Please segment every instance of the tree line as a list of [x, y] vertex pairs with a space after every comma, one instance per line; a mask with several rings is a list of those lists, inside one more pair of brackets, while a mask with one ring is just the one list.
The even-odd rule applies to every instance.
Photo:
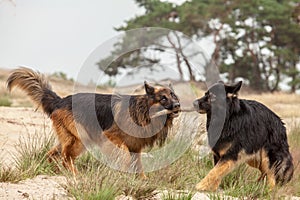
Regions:
[[[174, 59], [180, 79], [184, 79], [185, 70], [190, 81], [199, 81], [198, 77], [192, 69], [190, 59], [201, 52], [192, 52], [188, 51], [190, 41], [184, 37], [180, 33], [195, 39], [210, 38], [213, 44], [213, 51], [206, 65], [213, 63], [218, 67], [220, 72], [225, 74], [228, 82], [234, 82], [236, 78], [244, 78], [252, 88], [258, 91], [275, 91], [280, 90], [279, 84], [284, 80], [288, 83], [291, 92], [295, 92], [300, 86], [300, 3], [295, 0], [254, 0], [250, 1], [232, 0], [193, 0], [177, 5], [165, 1], [155, 0], [135, 0], [138, 6], [145, 10], [144, 14], [125, 21], [126, 25], [115, 28], [119, 31], [127, 31], [133, 29], [145, 27], [162, 27], [170, 30], [167, 34], [160, 32], [142, 35], [141, 39], [137, 40], [135, 36], [125, 34], [123, 40], [117, 43], [110, 56], [97, 62], [99, 69], [111, 76], [117, 75], [120, 69], [141, 66], [152, 68], [163, 63], [161, 58], [154, 56], [149, 56], [149, 51], [158, 52], [170, 51], [174, 52]], [[142, 47], [126, 53], [112, 59], [133, 44]]]

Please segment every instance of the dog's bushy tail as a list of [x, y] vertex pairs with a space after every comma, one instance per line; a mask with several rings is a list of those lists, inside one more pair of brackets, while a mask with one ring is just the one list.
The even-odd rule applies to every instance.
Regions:
[[31, 69], [23, 67], [20, 67], [12, 72], [8, 78], [7, 83], [7, 88], [10, 92], [14, 87], [17, 87], [24, 91], [32, 100], [38, 107], [40, 106], [42, 107], [44, 112], [49, 115], [57, 108], [58, 104], [61, 99], [57, 94], [52, 91], [51, 86], [46, 79], [45, 76]]

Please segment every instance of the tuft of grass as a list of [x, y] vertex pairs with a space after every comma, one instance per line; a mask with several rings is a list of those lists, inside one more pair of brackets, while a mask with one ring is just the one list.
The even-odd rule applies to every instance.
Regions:
[[0, 182], [17, 182], [23, 179], [19, 176], [19, 172], [13, 168], [12, 167], [8, 167], [0, 165]]
[[225, 177], [222, 182], [221, 186], [224, 190], [224, 194], [228, 196], [239, 197], [247, 197], [251, 199], [271, 199], [271, 195], [270, 190], [265, 180], [259, 182], [257, 181], [260, 175], [260, 174], [259, 170], [250, 167], [245, 164], [243, 164], [236, 169]]
[[[5, 166], [3, 163], [5, 162], [1, 162], [3, 160], [4, 161], [4, 158], [2, 154], [0, 154], [0, 178], [0, 182], [15, 182], [19, 180], [18, 177], [17, 171], [12, 167], [10, 166]], [[3, 148], [2, 145], [0, 148]], [[1, 153], [3, 153], [2, 151]]]
[[191, 200], [193, 196], [192, 194], [184, 195], [180, 194], [182, 195], [176, 195], [168, 194], [167, 196], [162, 198], [162, 200]]
[[68, 188], [69, 193], [77, 199], [109, 199], [107, 200], [113, 199], [117, 196], [118, 192], [118, 187], [115, 186], [117, 180], [115, 176], [113, 171], [111, 170], [101, 162], [95, 159], [91, 154], [87, 153], [80, 157], [76, 163], [79, 173], [76, 177], [76, 181], [72, 175], [68, 175]]
[[47, 161], [46, 154], [54, 142], [54, 138], [52, 134], [30, 134], [28, 133], [21, 137], [16, 145], [16, 149], [17, 151], [15, 155], [13, 155], [15, 164], [14, 166], [8, 166], [0, 165], [0, 182], [11, 182], [15, 183], [28, 178], [32, 178], [38, 175], [42, 174], [53, 175], [55, 174], [53, 164], [51, 164]]
[[175, 192], [175, 193], [171, 191], [167, 191], [167, 193], [162, 195], [161, 199], [164, 200], [191, 200], [193, 196], [194, 195], [190, 192], [186, 191], [179, 191]]
[[47, 153], [54, 143], [54, 138], [52, 134], [46, 134], [40, 135], [42, 134], [27, 134], [23, 136], [19, 139], [19, 143], [17, 145], [17, 152], [15, 156], [15, 160], [16, 168], [21, 175], [22, 179], [31, 178], [41, 174], [54, 175], [55, 173], [54, 164], [48, 162], [47, 157]]
[[292, 194], [296, 196], [300, 196], [300, 149], [299, 150], [300, 142], [300, 123], [299, 121], [295, 121], [292, 126], [291, 129], [291, 130], [288, 136], [289, 146], [290, 144], [290, 150], [293, 158], [294, 168], [294, 174], [292, 179], [287, 185], [283, 187], [278, 189], [278, 193]]

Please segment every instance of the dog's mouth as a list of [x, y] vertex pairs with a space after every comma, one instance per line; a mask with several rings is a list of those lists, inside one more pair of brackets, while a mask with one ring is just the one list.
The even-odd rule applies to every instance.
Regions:
[[202, 109], [198, 107], [194, 107], [196, 112], [200, 113], [201, 114], [205, 114], [208, 112], [204, 109]]
[[206, 110], [199, 109], [197, 112], [201, 114], [206, 114], [207, 113]]
[[171, 114], [170, 114], [173, 118], [178, 117], [181, 110], [175, 110], [174, 112], [173, 110]]

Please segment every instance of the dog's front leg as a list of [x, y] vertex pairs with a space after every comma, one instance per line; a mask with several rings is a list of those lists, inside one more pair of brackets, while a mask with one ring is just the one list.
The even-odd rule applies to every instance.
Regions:
[[236, 164], [236, 161], [230, 160], [221, 160], [223, 159], [219, 160], [212, 170], [206, 175], [204, 179], [203, 179], [196, 185], [196, 189], [200, 191], [216, 191], [218, 188], [220, 184], [223, 177], [233, 170]]
[[113, 130], [112, 132], [108, 131], [104, 132], [104, 134], [108, 139], [110, 141], [105, 142], [102, 146], [102, 151], [105, 152], [106, 155], [110, 155], [108, 157], [110, 161], [110, 162], [114, 163], [115, 166], [122, 171], [127, 172], [130, 170], [131, 160], [131, 155], [128, 146], [118, 137], [114, 134]]
[[135, 166], [134, 167], [136, 172], [139, 173], [140, 178], [143, 179], [147, 179], [147, 177], [144, 172], [143, 169], [141, 157], [141, 152], [137, 153], [135, 153], [131, 156], [133, 156], [133, 162]]

